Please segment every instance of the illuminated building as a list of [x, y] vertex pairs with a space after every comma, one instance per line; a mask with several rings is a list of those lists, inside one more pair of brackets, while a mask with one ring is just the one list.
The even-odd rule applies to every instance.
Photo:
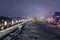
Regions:
[[53, 16], [53, 17], [57, 23], [58, 19], [60, 19], [60, 12], [55, 12]]

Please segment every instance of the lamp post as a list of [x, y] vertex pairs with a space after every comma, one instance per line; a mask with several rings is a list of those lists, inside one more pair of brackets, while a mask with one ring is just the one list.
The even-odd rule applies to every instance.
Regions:
[[16, 24], [18, 21], [19, 20], [16, 20]]
[[7, 21], [4, 21], [4, 25], [6, 29], [7, 27]]
[[22, 20], [19, 20], [19, 24], [21, 21]]
[[7, 26], [7, 21], [5, 21], [4, 24], [4, 26]]
[[14, 22], [12, 19], [12, 24], [13, 26]]
[[1, 30], [5, 29], [3, 28], [5, 27], [1, 27]]

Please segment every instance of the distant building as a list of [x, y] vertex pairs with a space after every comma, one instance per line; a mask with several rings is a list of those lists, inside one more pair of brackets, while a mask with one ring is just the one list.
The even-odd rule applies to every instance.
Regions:
[[60, 18], [60, 12], [55, 12], [53, 16], [53, 18], [56, 20], [54, 21], [58, 21]]
[[37, 17], [31, 16], [33, 17], [29, 17], [29, 20], [33, 22], [37, 22], [38, 21]]
[[2, 16], [0, 16], [0, 22], [9, 21], [13, 20], [11, 19], [13, 18]]

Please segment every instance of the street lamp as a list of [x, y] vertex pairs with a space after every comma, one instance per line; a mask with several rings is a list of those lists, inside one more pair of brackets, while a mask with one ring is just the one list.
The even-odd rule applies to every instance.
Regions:
[[21, 20], [18, 21], [21, 22]]
[[12, 24], [13, 26], [14, 22], [12, 19]]
[[[7, 28], [7, 21], [4, 21], [4, 28]], [[3, 27], [2, 28], [3, 30]]]
[[4, 21], [4, 26], [7, 26], [7, 21]]
[[1, 30], [5, 29], [3, 28], [5, 27], [1, 27]]
[[16, 24], [18, 21], [19, 20], [16, 20]]

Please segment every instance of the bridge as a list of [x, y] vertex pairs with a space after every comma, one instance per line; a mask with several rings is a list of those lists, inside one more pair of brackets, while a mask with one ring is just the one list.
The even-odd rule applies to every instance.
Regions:
[[4, 30], [0, 31], [0, 40], [8, 40], [14, 38], [12, 37], [10, 36], [16, 35], [14, 37], [18, 35], [21, 31], [24, 26], [25, 26], [26, 22], [30, 21], [28, 19], [24, 19], [20, 21], [23, 23], [20, 23], [11, 27]]
[[28, 20], [22, 20], [23, 22], [14, 26], [9, 28], [5, 30], [0, 31], [0, 40], [60, 40], [60, 28], [54, 25], [46, 23], [47, 22], [35, 21], [33, 22], [27, 19]]

